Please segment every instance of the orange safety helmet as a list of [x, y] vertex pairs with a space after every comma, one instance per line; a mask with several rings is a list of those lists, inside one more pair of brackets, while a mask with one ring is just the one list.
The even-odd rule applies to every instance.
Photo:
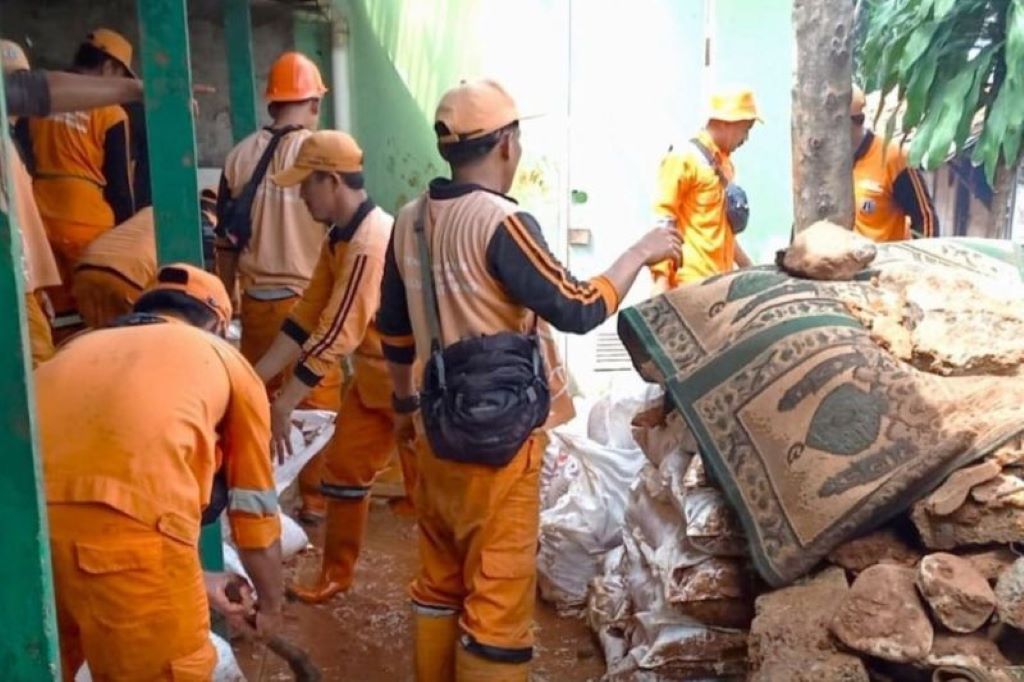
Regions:
[[269, 73], [266, 94], [266, 100], [271, 103], [280, 102], [295, 102], [322, 97], [327, 91], [318, 68], [309, 58], [299, 52], [286, 52], [277, 59], [272, 66]]

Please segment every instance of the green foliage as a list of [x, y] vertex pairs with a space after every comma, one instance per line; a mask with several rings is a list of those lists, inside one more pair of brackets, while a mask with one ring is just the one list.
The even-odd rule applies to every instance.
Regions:
[[857, 61], [859, 77], [867, 92], [881, 91], [884, 98], [895, 92], [904, 112], [899, 121], [892, 120], [888, 135], [914, 133], [909, 152], [912, 163], [934, 170], [953, 150], [962, 151], [970, 138], [974, 119], [983, 111], [984, 124], [972, 156], [973, 163], [983, 165], [990, 183], [999, 165], [1013, 166], [1018, 162], [1024, 141], [1024, 0], [863, 0], [858, 27]]

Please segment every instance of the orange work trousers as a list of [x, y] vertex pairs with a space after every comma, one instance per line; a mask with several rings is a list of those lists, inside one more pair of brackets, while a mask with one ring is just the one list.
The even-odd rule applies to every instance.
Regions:
[[25, 296], [26, 315], [27, 319], [31, 353], [33, 368], [53, 357], [55, 351], [50, 323], [45, 314], [36, 295], [28, 292]]
[[50, 536], [63, 679], [70, 682], [83, 661], [87, 661], [94, 680], [136, 682], [163, 680], [205, 682], [211, 678], [218, 657], [209, 639], [208, 604], [196, 546], [173, 539], [104, 504], [48, 504]]
[[[244, 357], [254, 364], [268, 351], [281, 329], [290, 312], [300, 299], [297, 295], [286, 299], [270, 301], [259, 300], [243, 294], [241, 306], [241, 336], [240, 349]], [[304, 511], [322, 515], [325, 511], [326, 503], [318, 488], [324, 473], [323, 456], [318, 454], [308, 462], [300, 474], [298, 483]], [[300, 406], [306, 409], [322, 409], [337, 412], [340, 408], [343, 379], [340, 365], [323, 378], [318, 386], [314, 388]], [[293, 375], [290, 369], [268, 383], [267, 388], [270, 398]]]
[[112, 272], [101, 269], [84, 266], [75, 271], [73, 279], [72, 293], [77, 303], [79, 312], [85, 324], [92, 328], [102, 328], [117, 318], [130, 313], [135, 302], [142, 295], [142, 290], [124, 278]]
[[72, 288], [75, 267], [89, 244], [113, 226], [105, 226], [89, 225], [77, 222], [46, 218], [44, 224], [63, 285], [46, 289], [57, 315], [72, 313], [77, 310]]
[[335, 422], [335, 432], [331, 442], [325, 450], [326, 455], [323, 480], [324, 488], [329, 496], [339, 499], [360, 499], [368, 497], [375, 480], [390, 467], [397, 449], [407, 496], [411, 499], [414, 493], [416, 476], [415, 453], [407, 448], [397, 448], [394, 432], [394, 413], [390, 407], [370, 406], [361, 394], [357, 382], [353, 382], [347, 389]]
[[546, 437], [536, 432], [504, 468], [454, 462], [437, 458], [424, 438], [418, 439], [416, 508], [419, 526], [420, 569], [411, 587], [412, 602], [424, 611], [445, 610], [460, 612], [459, 626], [471, 639], [471, 645], [496, 651], [496, 658], [530, 660], [533, 643], [532, 625], [536, 586], [536, 555], [539, 527], [539, 478]]

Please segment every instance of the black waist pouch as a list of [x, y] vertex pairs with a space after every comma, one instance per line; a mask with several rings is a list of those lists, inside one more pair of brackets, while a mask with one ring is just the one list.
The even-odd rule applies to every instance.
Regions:
[[421, 396], [421, 409], [427, 438], [435, 454], [441, 459], [498, 467], [507, 466], [534, 430], [546, 422], [550, 409], [550, 393], [540, 348], [535, 336], [508, 332], [462, 340], [432, 355], [425, 368]]

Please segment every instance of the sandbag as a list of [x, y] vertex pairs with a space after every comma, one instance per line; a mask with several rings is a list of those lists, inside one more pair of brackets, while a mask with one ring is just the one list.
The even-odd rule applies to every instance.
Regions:
[[539, 585], [542, 597], [563, 610], [579, 608], [585, 604], [588, 583], [599, 573], [603, 555], [621, 543], [622, 527], [629, 487], [643, 464], [644, 458], [638, 448], [621, 449], [604, 446], [582, 436], [556, 431], [551, 434], [552, 442], [556, 442], [574, 457], [579, 467], [579, 474], [573, 478], [566, 493], [550, 508], [542, 512], [540, 522], [540, 546], [537, 560]]

